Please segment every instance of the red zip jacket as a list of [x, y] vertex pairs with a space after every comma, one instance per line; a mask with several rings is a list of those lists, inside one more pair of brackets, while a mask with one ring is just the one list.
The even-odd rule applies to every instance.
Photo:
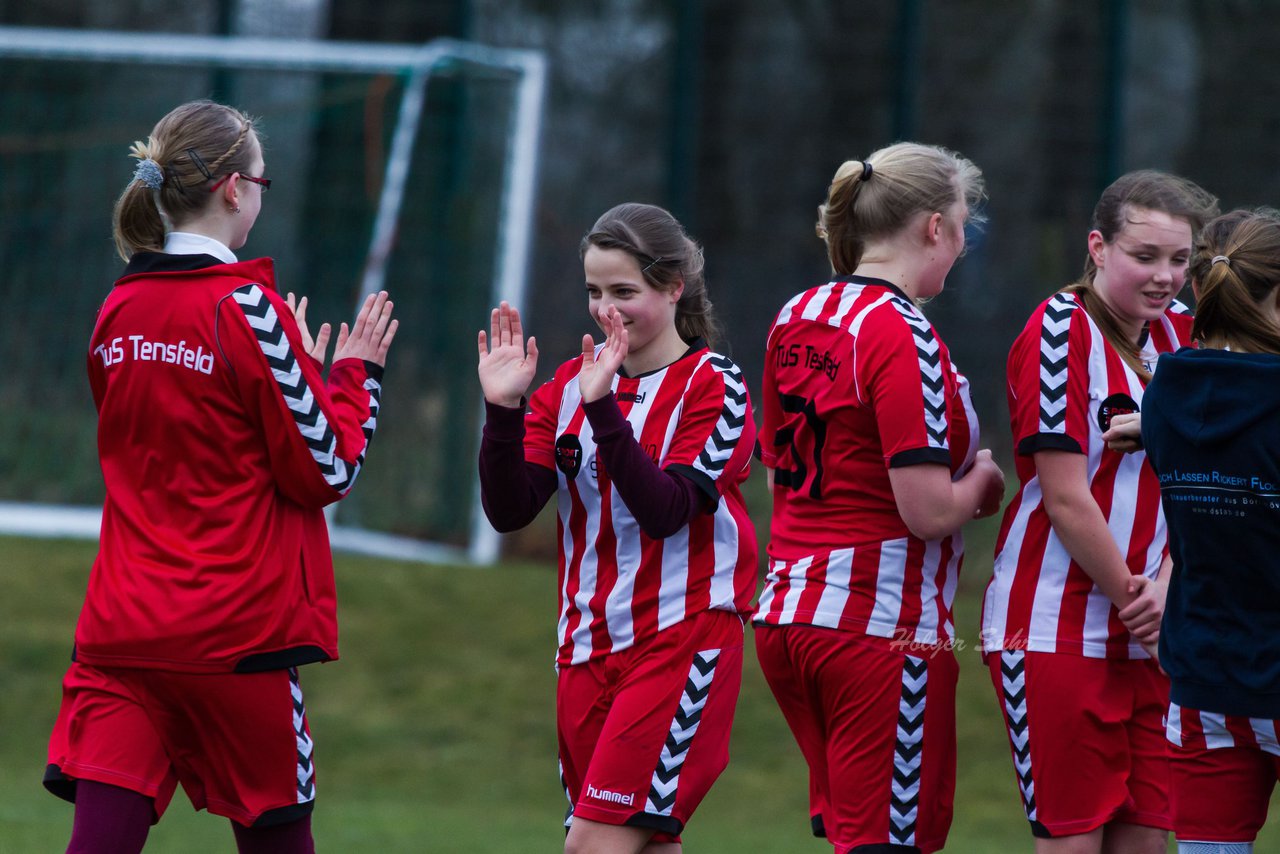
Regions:
[[358, 475], [379, 409], [381, 367], [353, 358], [334, 362], [326, 385], [318, 362], [304, 351], [297, 324], [277, 291], [270, 258], [225, 264], [210, 256], [136, 253], [100, 310], [88, 357], [88, 374], [99, 416], [98, 446], [106, 492], [99, 548], [76, 632], [75, 660], [92, 665], [197, 672], [257, 671], [337, 658], [336, 595], [324, 506], [343, 497]]

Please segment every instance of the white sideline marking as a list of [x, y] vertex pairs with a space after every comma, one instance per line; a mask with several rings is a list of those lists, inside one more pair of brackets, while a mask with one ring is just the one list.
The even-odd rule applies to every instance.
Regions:
[[[32, 504], [0, 501], [0, 534], [45, 538], [98, 539], [101, 522], [101, 510], [97, 508], [62, 505]], [[470, 563], [466, 549], [358, 528], [330, 526], [330, 537], [333, 548], [338, 551], [385, 558], [427, 563], [460, 565]]]

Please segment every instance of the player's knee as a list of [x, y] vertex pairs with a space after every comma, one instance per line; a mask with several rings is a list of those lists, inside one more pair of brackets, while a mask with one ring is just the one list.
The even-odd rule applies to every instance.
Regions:
[[566, 837], [564, 852], [568, 854], [619, 854], [641, 850], [652, 831], [633, 827], [609, 825], [576, 818], [573, 826]]

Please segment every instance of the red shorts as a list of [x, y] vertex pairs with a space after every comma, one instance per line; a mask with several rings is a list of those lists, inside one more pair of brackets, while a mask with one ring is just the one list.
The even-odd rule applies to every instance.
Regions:
[[1163, 717], [1168, 701], [1169, 683], [1152, 660], [1108, 660], [1069, 654], [1042, 653], [1017, 650], [989, 654], [986, 658], [1010, 739], [1015, 771], [1025, 811], [1035, 837], [1050, 838], [1087, 833], [1112, 821], [1170, 830], [1171, 824], [1169, 797], [1169, 758], [1163, 730]]
[[736, 614], [712, 609], [664, 630], [652, 639], [611, 655], [559, 669], [557, 692], [557, 722], [562, 781], [571, 805], [566, 827], [575, 816], [602, 823], [655, 829], [654, 842], [676, 842], [690, 816], [728, 763], [728, 746], [732, 722], [741, 683], [744, 624]]
[[1182, 708], [1171, 702], [1167, 722], [1167, 734], [1171, 747], [1173, 822], [1177, 838], [1182, 841], [1219, 842], [1252, 842], [1265, 822], [1270, 798], [1280, 774], [1280, 745], [1277, 738], [1280, 721], [1230, 716]]
[[64, 679], [61, 707], [50, 740], [45, 785], [53, 793], [74, 802], [76, 779], [86, 779], [121, 787], [153, 798], [158, 822], [180, 781], [194, 807], [229, 818], [244, 826], [267, 826], [297, 820], [311, 812], [315, 796], [312, 745], [296, 669], [243, 674], [192, 674], [143, 669], [99, 668], [73, 662]]
[[955, 693], [958, 670], [953, 653], [945, 648], [905, 651], [892, 640], [807, 625], [756, 626], [755, 645], [762, 670], [810, 768], [810, 809], [815, 835], [826, 835], [838, 854], [861, 849], [889, 850], [886, 846], [916, 846], [922, 853], [942, 849], [952, 820], [956, 762]]

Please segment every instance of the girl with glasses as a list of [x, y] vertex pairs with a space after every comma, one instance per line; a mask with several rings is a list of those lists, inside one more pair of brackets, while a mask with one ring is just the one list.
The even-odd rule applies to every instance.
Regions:
[[334, 577], [323, 507], [347, 495], [362, 468], [379, 413], [383, 364], [398, 325], [385, 292], [368, 297], [352, 326], [342, 323], [327, 380], [321, 376], [332, 328], [324, 323], [312, 338], [305, 320], [306, 301], [277, 293], [271, 259], [237, 259], [262, 208], [264, 159], [253, 121], [234, 108], [199, 100], [173, 109], [132, 152], [138, 169], [115, 206], [115, 242], [127, 265], [100, 310], [87, 355], [89, 379], [98, 414], [98, 445], [105, 490], [100, 545], [76, 631], [73, 662], [64, 679], [62, 705], [49, 743], [46, 787], [77, 805], [69, 852], [141, 852], [151, 824], [159, 820], [180, 783], [195, 807], [230, 818], [240, 852], [312, 853], [310, 818], [315, 796], [312, 744], [298, 673], [299, 665], [338, 658]]

